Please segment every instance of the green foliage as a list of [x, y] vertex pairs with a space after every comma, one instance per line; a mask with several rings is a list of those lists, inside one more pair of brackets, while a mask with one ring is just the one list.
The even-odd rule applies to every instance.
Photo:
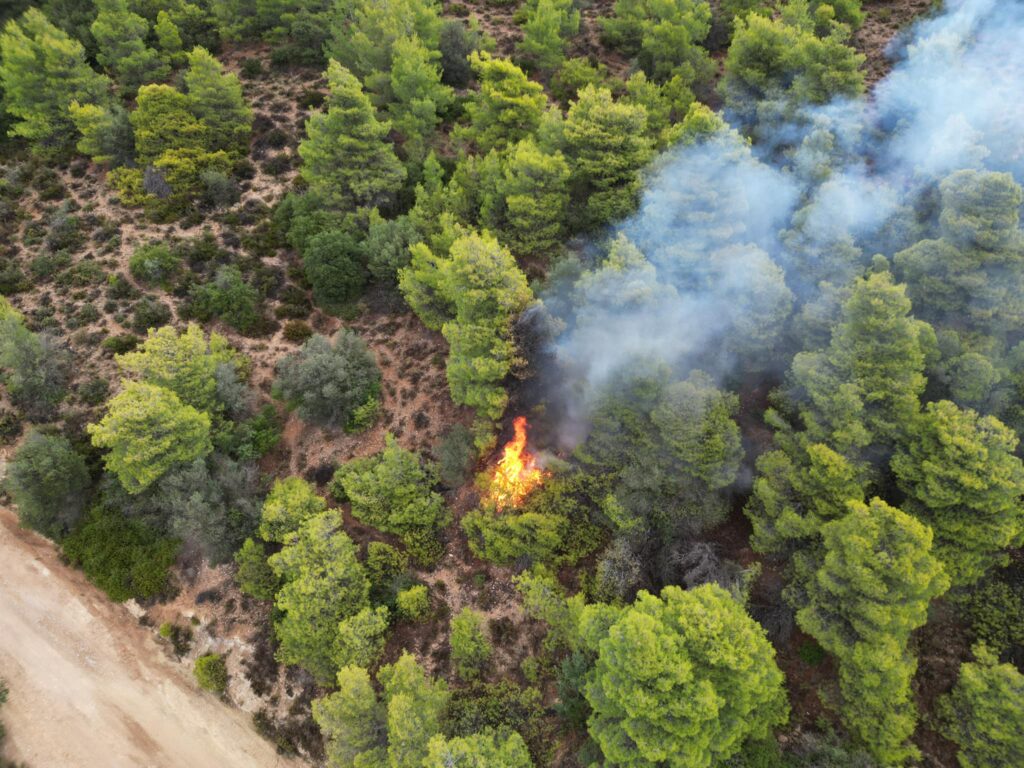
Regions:
[[57, 414], [58, 408], [66, 395], [71, 365], [71, 356], [65, 345], [47, 334], [35, 334], [25, 328], [18, 313], [11, 313], [0, 317], [0, 379], [6, 388], [12, 402], [30, 421], [41, 422], [52, 420]]
[[210, 417], [183, 403], [173, 391], [152, 384], [126, 381], [120, 393], [109, 401], [107, 413], [99, 423], [86, 426], [95, 447], [109, 449], [105, 462], [107, 470], [116, 475], [129, 494], [139, 494], [176, 464], [190, 462], [211, 452]]
[[540, 150], [532, 139], [525, 139], [515, 146], [505, 166], [504, 179], [500, 187], [506, 208], [506, 223], [503, 230], [510, 248], [516, 255], [550, 258], [558, 253], [564, 240], [569, 203], [568, 184], [570, 169], [561, 153], [546, 154]]
[[314, 235], [303, 250], [302, 259], [305, 275], [313, 290], [314, 301], [327, 312], [337, 313], [361, 295], [366, 279], [366, 270], [362, 245], [351, 233], [338, 230], [330, 230]]
[[525, 743], [520, 735], [514, 732], [502, 738], [491, 731], [466, 737], [447, 739], [441, 735], [434, 736], [429, 743], [428, 754], [423, 763], [424, 768], [444, 768], [455, 765], [471, 768], [532, 768], [533, 764]]
[[409, 264], [410, 260], [409, 246], [422, 240], [410, 216], [404, 215], [394, 219], [384, 219], [378, 215], [371, 214], [367, 236], [364, 242], [364, 251], [367, 257], [367, 268], [374, 280], [389, 286], [397, 284], [399, 270]]
[[393, 62], [390, 77], [390, 89], [393, 97], [387, 108], [392, 126], [403, 137], [402, 154], [416, 168], [425, 158], [432, 138], [443, 115], [454, 100], [452, 89], [441, 82], [441, 71], [435, 62], [440, 58], [440, 54], [425, 47], [417, 37], [396, 39], [393, 46]]
[[524, 610], [530, 617], [544, 622], [548, 628], [548, 633], [545, 639], [545, 647], [552, 649], [575, 649], [579, 641], [579, 620], [583, 605], [582, 595], [567, 598], [561, 586], [553, 575], [539, 567], [516, 576], [514, 582], [523, 599]]
[[193, 287], [191, 295], [190, 313], [203, 322], [218, 318], [245, 335], [257, 332], [262, 324], [263, 320], [259, 294], [255, 287], [245, 281], [238, 267], [233, 265], [224, 265], [218, 269], [212, 281]]
[[197, 657], [194, 663], [194, 676], [200, 687], [208, 691], [221, 694], [226, 691], [228, 679], [226, 664], [222, 655], [213, 653]]
[[339, 691], [313, 702], [313, 716], [324, 735], [328, 764], [333, 768], [367, 768], [386, 765], [390, 768], [422, 768], [430, 739], [440, 731], [448, 700], [448, 692], [444, 682], [429, 679], [411, 654], [404, 653], [396, 663], [381, 668], [377, 676], [383, 690], [383, 700], [378, 702], [366, 670], [356, 667], [345, 667], [338, 674]]
[[102, 107], [95, 104], [80, 104], [73, 100], [68, 107], [70, 115], [75, 127], [81, 135], [76, 146], [79, 152], [89, 156], [94, 162], [119, 168], [131, 162], [135, 155], [135, 140], [128, 112], [118, 104], [112, 104], [108, 107]]
[[558, 68], [564, 59], [568, 39], [578, 34], [580, 25], [580, 11], [575, 9], [571, 0], [539, 0], [528, 8], [526, 21], [523, 25], [523, 38], [517, 48], [518, 54], [536, 69], [549, 71]]
[[470, 119], [469, 125], [457, 131], [459, 137], [473, 144], [481, 155], [492, 149], [502, 150], [533, 134], [539, 126], [546, 103], [543, 88], [537, 83], [530, 81], [522, 70], [508, 59], [494, 58], [488, 53], [475, 51], [468, 57], [481, 89], [466, 106]]
[[627, 215], [635, 208], [640, 187], [640, 172], [651, 156], [650, 141], [647, 134], [646, 111], [643, 106], [614, 101], [608, 89], [588, 85], [581, 90], [569, 110], [564, 124], [565, 151], [572, 170], [570, 185], [573, 203], [581, 207], [583, 212], [581, 223], [586, 227], [596, 227]]
[[327, 510], [327, 502], [316, 493], [316, 488], [300, 477], [294, 476], [281, 480], [276, 480], [263, 505], [259, 533], [265, 541], [283, 543], [307, 520]]
[[806, 103], [823, 104], [838, 96], [855, 97], [864, 90], [864, 74], [859, 70], [866, 58], [846, 44], [850, 31], [844, 27], [837, 27], [824, 37], [818, 37], [810, 27], [809, 19], [773, 18], [758, 14], [748, 14], [745, 18], [736, 20], [735, 30], [725, 63], [725, 76], [719, 85], [728, 106], [753, 122], [759, 111], [771, 114], [770, 103], [777, 102], [787, 111]]
[[171, 250], [167, 245], [160, 243], [149, 243], [136, 248], [129, 260], [129, 271], [135, 279], [144, 284], [152, 286], [156, 285], [169, 289], [182, 270], [182, 261], [180, 255]]
[[774, 660], [774, 651], [761, 629], [729, 594], [716, 585], [703, 585], [686, 592], [675, 586], [665, 587], [660, 598], [642, 591], [633, 605], [621, 608], [598, 604], [585, 607], [581, 620], [581, 641], [597, 657], [584, 691], [593, 711], [588, 720], [588, 728], [609, 766], [704, 766], [720, 763], [736, 753], [747, 738], [764, 739], [789, 717], [782, 675]]
[[461, 423], [457, 423], [445, 434], [437, 448], [436, 454], [438, 465], [438, 474], [442, 484], [449, 488], [456, 488], [466, 482], [473, 464], [478, 455], [474, 445], [472, 432]]
[[379, 703], [366, 670], [358, 667], [345, 667], [338, 672], [337, 679], [338, 691], [313, 702], [312, 709], [313, 716], [323, 736], [328, 764], [332, 768], [354, 768], [358, 765], [371, 765], [369, 757], [377, 758], [383, 766], [385, 760], [379, 734], [384, 716], [383, 706]]
[[396, 605], [399, 617], [412, 621], [418, 621], [423, 619], [427, 616], [430, 607], [428, 587], [422, 584], [417, 584], [400, 591], [396, 594]]
[[437, 483], [436, 469], [430, 464], [424, 464], [416, 453], [402, 449], [393, 436], [387, 434], [385, 449], [377, 455], [354, 459], [339, 467], [332, 480], [331, 489], [336, 497], [350, 500], [352, 515], [362, 522], [398, 536], [417, 560], [428, 564], [437, 560], [442, 550], [438, 534], [449, 518], [442, 497], [431, 489]]
[[847, 515], [822, 527], [825, 554], [821, 566], [806, 587], [808, 604], [797, 612], [798, 624], [840, 660], [840, 683], [845, 702], [842, 712], [845, 723], [878, 761], [896, 766], [917, 753], [907, 742], [914, 730], [916, 715], [909, 688], [915, 664], [905, 651], [911, 632], [926, 622], [929, 602], [947, 589], [950, 581], [931, 551], [932, 530], [877, 498], [867, 504], [852, 502]]
[[394, 69], [399, 67], [399, 41], [406, 43], [411, 39], [417, 39], [427, 51], [438, 51], [441, 25], [440, 8], [436, 0], [390, 0], [386, 3], [369, 0], [335, 0], [331, 21], [332, 38], [325, 46], [326, 53], [364, 82], [377, 107], [382, 108], [393, 98], [389, 88]]
[[907, 283], [907, 290], [919, 315], [939, 325], [954, 328], [957, 332], [972, 331], [999, 336], [1024, 322], [1024, 309], [1020, 289], [1024, 274], [1020, 268], [1024, 254], [1024, 242], [1020, 233], [1020, 209], [1024, 191], [1009, 174], [964, 170], [952, 174], [940, 183], [940, 238], [922, 240], [895, 255], [894, 264]]
[[220, 150], [231, 153], [243, 154], [247, 152], [252, 123], [252, 112], [244, 100], [240, 84], [236, 75], [224, 73], [221, 64], [205, 48], [197, 47], [188, 54], [188, 68], [184, 75], [184, 80], [190, 112], [207, 127], [205, 150], [212, 152]]
[[74, 449], [68, 440], [61, 436], [51, 436], [32, 430], [8, 464], [4, 487], [16, 505], [20, 523], [59, 542], [76, 524], [87, 501], [91, 483], [85, 460]]
[[387, 607], [381, 606], [374, 608], [366, 606], [357, 613], [342, 620], [339, 625], [335, 644], [334, 657], [336, 665], [340, 668], [348, 666], [371, 667], [377, 663], [384, 650], [389, 622], [389, 612]]
[[799, 403], [801, 417], [809, 440], [824, 443], [849, 459], [856, 460], [865, 447], [873, 443], [890, 444], [912, 424], [919, 407], [918, 399], [926, 384], [924, 370], [927, 352], [935, 343], [934, 333], [929, 325], [910, 316], [911, 305], [903, 286], [894, 284], [889, 272], [875, 272], [856, 281], [849, 297], [843, 304], [841, 321], [833, 327], [831, 344], [826, 351], [800, 353], [793, 359], [790, 376], [796, 388], [792, 398]]
[[170, 583], [169, 569], [175, 561], [179, 548], [178, 540], [163, 537], [143, 522], [125, 517], [120, 513], [96, 506], [87, 515], [79, 526], [62, 542], [62, 552], [72, 564], [82, 568], [88, 578], [114, 601], [122, 602], [131, 598], [152, 598], [167, 593]]
[[999, 664], [996, 655], [983, 645], [973, 648], [976, 661], [961, 664], [959, 677], [953, 690], [940, 705], [945, 735], [959, 746], [958, 761], [961, 768], [1010, 768], [1024, 762], [1024, 676], [1011, 664]]
[[367, 547], [365, 566], [370, 585], [370, 601], [375, 605], [385, 604], [391, 606], [396, 604], [397, 593], [406, 581], [406, 574], [409, 564], [409, 555], [384, 542], [370, 542]]
[[511, 254], [491, 235], [473, 233], [456, 238], [446, 256], [435, 255], [423, 242], [412, 247], [412, 264], [399, 272], [399, 285], [409, 304], [428, 327], [441, 330], [450, 346], [446, 373], [454, 402], [475, 408], [479, 422], [487, 429], [504, 411], [507, 399], [502, 383], [515, 361], [515, 346], [511, 338], [513, 320], [533, 300], [532, 292]]
[[873, 643], [885, 637], [893, 637], [905, 643], [913, 630], [925, 623], [929, 602], [949, 588], [949, 581], [940, 563], [931, 552], [932, 533], [929, 528], [878, 498], [869, 503], [851, 502], [848, 514], [823, 526], [824, 558], [815, 578], [807, 585], [807, 605], [797, 613], [797, 619], [803, 629], [816, 638], [827, 650], [841, 657], [846, 649], [855, 642]]
[[357, 408], [378, 395], [381, 375], [372, 353], [355, 333], [343, 329], [332, 341], [318, 334], [311, 337], [299, 350], [280, 361], [277, 367], [278, 378], [276, 382], [284, 399], [297, 407], [299, 415], [305, 420], [329, 426], [341, 426], [349, 423]]
[[36, 8], [29, 8], [18, 21], [9, 21], [0, 36], [0, 85], [6, 110], [15, 120], [10, 130], [13, 135], [28, 139], [35, 153], [46, 156], [66, 155], [74, 145], [76, 134], [68, 108], [72, 102], [102, 104], [108, 99], [109, 81], [92, 70], [87, 63], [85, 50], [79, 42], [49, 22], [43, 12]]
[[147, 338], [137, 350], [117, 356], [116, 361], [123, 372], [136, 375], [143, 382], [171, 390], [187, 405], [211, 414], [223, 411], [224, 405], [218, 398], [218, 372], [236, 375], [243, 364], [241, 356], [232, 349], [224, 337], [212, 332], [208, 339], [199, 325], [190, 324], [181, 335], [172, 326], [150, 329]]
[[129, 8], [127, 0], [95, 0], [97, 15], [91, 26], [91, 31], [98, 47], [97, 60], [114, 78], [126, 96], [131, 96], [144, 84], [165, 79], [170, 72], [170, 68], [157, 51], [147, 46], [146, 41], [150, 31], [150, 26], [146, 19], [132, 12]]
[[1009, 583], [998, 579], [992, 579], [976, 587], [967, 598], [965, 607], [972, 633], [976, 639], [998, 655], [1017, 647], [1024, 647], [1024, 592], [1018, 582]]
[[337, 672], [334, 657], [339, 624], [345, 619], [356, 614], [367, 605], [369, 586], [363, 567], [356, 558], [356, 547], [343, 530], [341, 513], [336, 510], [327, 510], [308, 519], [288, 537], [282, 550], [268, 558], [269, 565], [284, 583], [277, 593], [275, 603], [280, 614], [274, 625], [280, 645], [276, 656], [284, 663], [301, 665], [323, 683], [329, 682]]
[[698, 532], [723, 520], [727, 510], [726, 501], [716, 492], [734, 482], [743, 454], [739, 429], [734, 419], [740, 405], [735, 396], [718, 390], [708, 375], [696, 370], [682, 382], [670, 382], [667, 368], [653, 365], [638, 367], [611, 380], [594, 408], [591, 432], [577, 454], [592, 475], [611, 474], [615, 479], [615, 492], [606, 500], [604, 512], [614, 527], [621, 531], [650, 528], [666, 533], [677, 530]]
[[715, 70], [707, 51], [700, 46], [709, 33], [711, 28], [711, 9], [707, 0], [678, 0], [666, 3], [655, 0], [615, 0], [615, 17], [602, 19], [603, 38], [630, 56], [636, 56], [638, 62], [647, 75], [660, 82], [679, 75], [686, 87], [706, 84]]
[[521, 559], [534, 563], [547, 563], [556, 561], [566, 535], [569, 521], [564, 517], [528, 512], [513, 514], [497, 514], [489, 510], [477, 509], [468, 513], [462, 518], [461, 525], [469, 541], [470, 548], [477, 557], [501, 564], [508, 564]]
[[467, 681], [472, 680], [479, 676], [489, 661], [493, 650], [485, 628], [485, 618], [483, 614], [469, 608], [464, 608], [451, 619], [450, 634], [451, 659], [460, 678]]
[[152, 164], [168, 151], [181, 150], [205, 151], [209, 137], [209, 127], [192, 114], [190, 98], [171, 86], [152, 84], [139, 87], [136, 109], [128, 116], [135, 132], [135, 143], [138, 160], [143, 164]]
[[991, 566], [1006, 562], [1003, 550], [1024, 533], [1024, 517], [1018, 500], [1024, 491], [1024, 465], [1014, 453], [1018, 443], [1017, 434], [993, 417], [979, 416], [974, 410], [962, 410], [948, 400], [928, 404], [920, 418], [914, 422], [908, 441], [892, 459], [892, 468], [900, 486], [909, 497], [908, 509], [931, 526], [935, 533], [937, 551], [955, 585], [966, 585], [978, 581]]
[[344, 212], [386, 206], [403, 183], [406, 174], [387, 139], [390, 123], [378, 121], [374, 109], [355, 75], [332, 59], [327, 70], [329, 93], [325, 111], [314, 112], [306, 122], [306, 137], [299, 146], [298, 151], [303, 160], [301, 172], [312, 193], [319, 195], [334, 209]]
[[273, 599], [279, 586], [279, 580], [267, 562], [267, 552], [262, 542], [255, 541], [251, 538], [247, 538], [235, 555], [235, 560], [237, 567], [236, 579], [242, 592], [258, 599], [268, 601]]

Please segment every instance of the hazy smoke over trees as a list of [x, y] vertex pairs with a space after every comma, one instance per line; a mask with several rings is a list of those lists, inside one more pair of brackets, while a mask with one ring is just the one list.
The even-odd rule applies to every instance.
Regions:
[[[1024, 182], [1024, 3], [989, 0], [952, 0], [941, 15], [913, 27], [894, 53], [899, 62], [868, 98], [791, 111], [758, 108], [761, 122], [723, 129], [707, 139], [669, 151], [652, 169], [637, 213], [619, 225], [580, 267], [569, 265], [554, 277], [544, 304], [565, 324], [553, 343], [575, 413], [608, 378], [644, 357], [657, 357], [685, 371], [696, 367], [717, 375], [786, 369], [793, 351], [822, 344], [844, 287], [880, 253], [888, 259], [921, 240], [939, 236], [939, 184], [961, 168], [1007, 172]], [[563, 437], [573, 441], [576, 430], [566, 427]], [[752, 146], [743, 134], [757, 137]]]

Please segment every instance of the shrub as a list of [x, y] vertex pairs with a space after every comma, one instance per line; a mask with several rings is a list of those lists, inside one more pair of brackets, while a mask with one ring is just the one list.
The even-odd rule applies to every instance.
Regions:
[[281, 582], [267, 563], [267, 554], [263, 544], [248, 537], [235, 555], [235, 560], [237, 567], [236, 579], [242, 592], [261, 600], [272, 600]]
[[467, 427], [461, 424], [455, 424], [446, 434], [438, 446], [437, 452], [439, 476], [442, 483], [447, 487], [453, 489], [461, 486], [467, 479], [477, 456], [472, 433]]
[[300, 417], [307, 421], [329, 426], [342, 426], [350, 423], [356, 410], [379, 393], [381, 374], [372, 353], [357, 335], [347, 330], [341, 330], [332, 341], [318, 334], [313, 336], [296, 352], [284, 358], [277, 366], [278, 377], [276, 383], [282, 397], [298, 410]]
[[262, 323], [262, 315], [260, 309], [260, 298], [255, 288], [245, 282], [238, 267], [226, 265], [218, 269], [213, 281], [196, 287], [192, 291], [191, 313], [197, 319], [207, 321], [218, 318], [245, 335], [258, 330]]
[[1010, 583], [1000, 580], [990, 580], [974, 590], [967, 599], [966, 610], [973, 635], [995, 653], [1002, 654], [1014, 646], [1024, 646], [1024, 595], [1019, 583]]
[[32, 431], [18, 450], [9, 466], [5, 486], [17, 506], [20, 523], [58, 541], [77, 523], [85, 504], [90, 485], [90, 477], [84, 460], [73, 448], [68, 440], [61, 436], [50, 436]]
[[0, 319], [0, 370], [0, 379], [5, 385], [11, 400], [29, 420], [37, 422], [49, 421], [56, 416], [59, 405], [64, 400], [71, 367], [71, 355], [63, 344], [46, 334], [34, 334], [23, 327], [17, 318]]
[[284, 325], [283, 335], [286, 340], [295, 343], [303, 343], [312, 336], [313, 332], [308, 323], [301, 321], [290, 321]]
[[108, 337], [102, 341], [101, 347], [106, 351], [112, 354], [117, 355], [123, 354], [129, 352], [137, 347], [140, 341], [139, 337], [129, 333], [126, 333]]
[[226, 664], [221, 654], [211, 653], [199, 657], [195, 660], [194, 673], [196, 680], [200, 687], [208, 691], [220, 694], [224, 693], [227, 687], [228, 677]]
[[331, 483], [331, 491], [338, 498], [350, 500], [352, 515], [362, 522], [400, 537], [413, 556], [423, 563], [433, 562], [441, 555], [441, 548], [437, 533], [448, 518], [442, 497], [431, 490], [436, 481], [436, 473], [431, 465], [423, 463], [418, 454], [402, 449], [392, 436], [388, 434], [384, 451], [376, 455], [354, 459], [338, 468]]
[[479, 676], [491, 657], [492, 648], [485, 631], [485, 619], [484, 615], [469, 608], [464, 608], [451, 620], [450, 635], [451, 657], [458, 675], [464, 680], [469, 681]]
[[129, 272], [137, 280], [147, 285], [157, 285], [168, 289], [180, 272], [182, 265], [181, 257], [166, 245], [161, 243], [150, 243], [136, 248], [129, 261]]
[[170, 581], [169, 569], [177, 557], [179, 541], [161, 535], [141, 521], [127, 518], [118, 512], [97, 506], [86, 517], [83, 523], [64, 540], [61, 550], [71, 563], [82, 568], [89, 580], [104, 591], [113, 601], [122, 602], [131, 598], [150, 599], [167, 593]]
[[336, 313], [359, 296], [366, 281], [366, 271], [361, 244], [349, 233], [332, 229], [310, 238], [303, 252], [303, 265], [306, 277], [313, 289], [314, 302], [327, 312]]
[[163, 303], [150, 297], [145, 297], [135, 304], [131, 322], [131, 328], [138, 333], [144, 333], [153, 328], [157, 328], [168, 324], [172, 317], [171, 310]]
[[429, 611], [429, 595], [428, 588], [422, 584], [417, 584], [399, 592], [396, 597], [397, 610], [400, 616], [405, 619], [415, 621], [423, 619]]
[[399, 585], [405, 575], [409, 565], [409, 558], [407, 554], [384, 542], [370, 542], [368, 546], [365, 567], [370, 586], [370, 599], [373, 604], [395, 605]]

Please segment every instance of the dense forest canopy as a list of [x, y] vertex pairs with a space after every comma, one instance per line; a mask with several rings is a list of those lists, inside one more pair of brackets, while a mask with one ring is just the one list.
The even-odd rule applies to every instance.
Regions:
[[1024, 115], [1024, 3], [962, 0], [934, 4], [876, 0], [472, 0], [48, 0], [10, 3], [0, 13], [0, 432], [4, 491], [24, 525], [48, 537], [114, 601], [137, 600], [175, 655], [192, 663], [199, 686], [237, 703], [259, 701], [253, 722], [283, 750], [335, 768], [517, 767], [758, 768], [1024, 765]]

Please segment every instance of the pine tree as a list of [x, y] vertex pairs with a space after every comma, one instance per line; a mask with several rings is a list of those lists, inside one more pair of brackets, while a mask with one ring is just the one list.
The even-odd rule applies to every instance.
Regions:
[[9, 21], [0, 36], [0, 87], [3, 93], [4, 106], [15, 121], [10, 130], [11, 135], [24, 138], [30, 142], [34, 152], [44, 155], [64, 155], [74, 147], [76, 132], [67, 107], [72, 103], [105, 105], [109, 99], [109, 80], [93, 71], [86, 62], [85, 50], [80, 43], [50, 23], [42, 12], [31, 7], [18, 21]]
[[323, 683], [329, 683], [336, 675], [335, 645], [339, 624], [348, 617], [356, 614], [367, 605], [369, 585], [363, 568], [357, 558], [357, 547], [344, 531], [341, 511], [327, 510], [305, 520], [294, 533], [288, 535], [282, 550], [268, 558], [268, 563], [285, 584], [277, 592], [275, 603], [280, 615], [275, 624], [275, 632], [280, 644], [276, 657], [284, 663], [301, 665]]
[[146, 40], [149, 34], [149, 24], [146, 19], [130, 11], [126, 0], [95, 0], [98, 14], [90, 29], [98, 45], [97, 60], [114, 78], [126, 96], [134, 95], [141, 85], [166, 79], [171, 69], [158, 52], [147, 45]]
[[511, 337], [513, 320], [532, 300], [532, 292], [511, 254], [491, 235], [471, 233], [455, 240], [447, 256], [437, 256], [423, 243], [413, 246], [410, 266], [400, 270], [399, 286], [410, 305], [428, 327], [440, 329], [450, 345], [447, 372], [449, 385], [454, 401], [477, 409], [479, 441], [489, 441], [491, 425], [504, 411], [508, 399], [502, 384], [514, 361], [515, 347]]
[[892, 459], [892, 467], [900, 487], [910, 498], [908, 509], [934, 529], [938, 552], [955, 584], [968, 585], [977, 582], [988, 569], [1007, 560], [1004, 550], [1024, 534], [1024, 514], [1019, 503], [1024, 491], [1024, 463], [1014, 454], [1018, 444], [1017, 435], [996, 418], [961, 409], [948, 400], [927, 404], [923, 414], [915, 421], [906, 442]]
[[356, 78], [338, 62], [331, 60], [327, 72], [330, 94], [326, 103], [326, 110], [312, 114], [306, 124], [307, 137], [299, 146], [299, 154], [303, 159], [302, 176], [309, 183], [310, 191], [321, 196], [337, 209], [346, 212], [383, 206], [389, 203], [404, 181], [406, 173], [387, 138], [390, 123], [378, 121], [373, 108]]
[[943, 720], [944, 734], [959, 746], [958, 761], [962, 768], [1012, 768], [1024, 764], [1024, 676], [1012, 664], [1000, 664], [996, 655], [983, 645], [977, 645], [973, 650], [976, 661], [962, 664], [957, 682], [952, 692], [940, 704], [940, 714]]
[[300, 477], [294, 476], [275, 482], [263, 505], [259, 530], [259, 535], [268, 542], [284, 543], [307, 520], [327, 510], [327, 502], [316, 493], [315, 487]]
[[436, 62], [439, 56], [436, 52], [430, 52], [416, 37], [396, 39], [393, 48], [393, 59], [390, 82], [393, 99], [388, 105], [388, 111], [393, 127], [403, 137], [402, 154], [413, 168], [417, 168], [423, 161], [443, 113], [447, 110], [454, 98], [452, 89], [441, 82], [441, 72]]
[[597, 659], [583, 689], [593, 711], [587, 721], [589, 733], [603, 752], [604, 765], [646, 768], [668, 765], [684, 768], [722, 764], [737, 752], [745, 740], [769, 738], [774, 727], [787, 722], [788, 710], [782, 677], [764, 631], [745, 613], [741, 605], [719, 586], [706, 584], [687, 591], [674, 586], [666, 587], [658, 597], [641, 590], [634, 604], [621, 608], [596, 603], [584, 608], [581, 620], [582, 643]]
[[439, 4], [434, 0], [335, 0], [331, 16], [331, 38], [324, 47], [328, 57], [337, 61], [362, 81], [375, 106], [382, 109], [394, 99], [391, 90], [392, 71], [397, 54], [394, 48], [396, 41], [416, 37], [427, 51], [438, 51], [442, 23]]
[[210, 417], [183, 403], [174, 392], [156, 385], [138, 382], [125, 382], [122, 391], [109, 401], [106, 415], [96, 424], [86, 426], [95, 447], [109, 449], [105, 462], [107, 470], [116, 475], [129, 495], [141, 493], [174, 466], [201, 458], [213, 451], [210, 436]]
[[87, 502], [90, 483], [89, 473], [84, 459], [63, 436], [50, 436], [32, 430], [19, 448], [8, 465], [4, 486], [16, 505], [20, 524], [58, 541], [75, 526]]
[[201, 327], [190, 323], [184, 333], [179, 334], [171, 325], [149, 330], [147, 340], [135, 351], [117, 356], [117, 363], [124, 372], [134, 374], [145, 382], [171, 390], [185, 403], [201, 411], [216, 412], [223, 409], [217, 398], [217, 369], [226, 365], [233, 373], [240, 370], [243, 360], [229, 345], [224, 337], [216, 333], [210, 333], [208, 340]]
[[458, 765], [462, 768], [533, 768], [533, 763], [526, 745], [521, 736], [514, 731], [503, 737], [492, 732], [488, 732], [447, 739], [441, 735], [436, 736], [429, 742], [428, 753], [422, 768], [447, 768]]
[[635, 208], [640, 187], [640, 171], [651, 157], [651, 147], [646, 128], [646, 112], [642, 106], [614, 102], [610, 90], [587, 85], [569, 109], [564, 128], [566, 151], [572, 170], [571, 185], [573, 202], [582, 207], [581, 223], [587, 227], [596, 227], [628, 215]]
[[202, 47], [196, 47], [188, 56], [188, 68], [184, 75], [189, 107], [192, 114], [206, 125], [208, 130], [205, 148], [209, 151], [221, 150], [241, 154], [246, 154], [252, 123], [252, 112], [243, 97], [240, 83], [236, 75], [224, 73], [220, 62]]
[[312, 714], [324, 738], [328, 764], [333, 768], [355, 768], [357, 758], [361, 765], [373, 765], [369, 758], [372, 754], [377, 757], [379, 766], [386, 763], [386, 756], [377, 752], [381, 747], [381, 738], [384, 727], [385, 708], [378, 701], [367, 670], [354, 666], [346, 666], [338, 672], [337, 679], [338, 691], [312, 702]]
[[817, 572], [806, 584], [806, 605], [796, 613], [799, 625], [839, 659], [844, 721], [881, 764], [897, 766], [917, 753], [908, 743], [917, 719], [909, 687], [915, 666], [906, 649], [911, 632], [925, 623], [930, 601], [947, 590], [950, 582], [937, 558], [931, 553], [932, 531], [911, 517], [876, 498], [868, 504], [851, 502], [849, 514], [822, 527], [824, 557]]
[[508, 59], [494, 58], [485, 52], [472, 52], [470, 62], [480, 84], [479, 92], [466, 108], [470, 118], [470, 125], [458, 131], [458, 136], [473, 143], [480, 154], [485, 154], [493, 148], [501, 150], [534, 133], [539, 126], [546, 104], [546, 98], [541, 85], [529, 80], [524, 72]]
[[556, 254], [564, 241], [569, 201], [568, 189], [569, 167], [561, 153], [557, 151], [551, 154], [543, 153], [532, 139], [524, 139], [515, 146], [506, 163], [501, 191], [506, 207], [504, 234], [512, 251], [518, 255], [549, 258]]
[[204, 151], [208, 141], [208, 126], [191, 114], [189, 98], [169, 85], [144, 85], [139, 89], [136, 109], [130, 113], [129, 119], [135, 131], [135, 141], [138, 160], [145, 165], [154, 163], [167, 153], [177, 150], [193, 150], [199, 152]]
[[153, 28], [163, 60], [171, 67], [177, 67], [185, 61], [185, 55], [183, 49], [183, 42], [178, 28], [165, 10], [160, 10]]
[[528, 13], [523, 28], [524, 37], [517, 48], [519, 55], [537, 69], [551, 71], [559, 67], [564, 59], [567, 39], [578, 34], [580, 23], [580, 12], [573, 7], [572, 0], [537, 0]]

